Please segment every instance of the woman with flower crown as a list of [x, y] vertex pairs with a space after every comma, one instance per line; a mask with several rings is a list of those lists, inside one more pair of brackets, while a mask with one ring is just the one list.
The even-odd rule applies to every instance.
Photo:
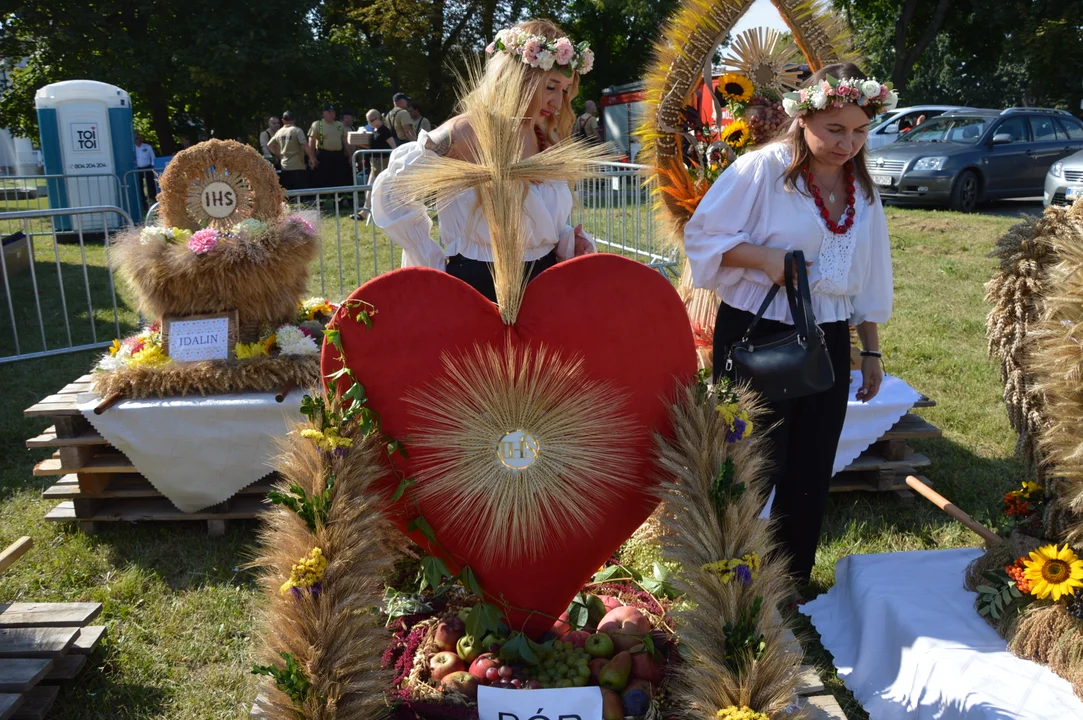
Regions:
[[[377, 180], [373, 189], [372, 218], [403, 251], [403, 266], [418, 265], [444, 270], [471, 285], [495, 303], [496, 295], [490, 268], [493, 257], [487, 221], [474, 191], [464, 191], [438, 208], [440, 245], [430, 238], [432, 223], [422, 202], [403, 202], [394, 191], [396, 178], [430, 154], [475, 162], [475, 137], [468, 114], [454, 117], [430, 133], [421, 132], [417, 141], [400, 145], [390, 156], [387, 170]], [[528, 65], [532, 96], [520, 126], [523, 159], [529, 157], [570, 136], [575, 119], [570, 104], [578, 92], [579, 76], [592, 70], [594, 56], [586, 43], [574, 44], [552, 21], [532, 20], [502, 31], [486, 49], [488, 56], [478, 93], [500, 85], [519, 64]], [[568, 224], [574, 202], [568, 183], [555, 181], [527, 185], [523, 207], [526, 233], [524, 258], [530, 279], [562, 260], [596, 251], [594, 241], [581, 227]]]
[[[868, 78], [853, 64], [834, 64], [817, 71], [799, 92], [786, 94], [782, 107], [794, 120], [787, 135], [739, 158], [710, 188], [686, 226], [684, 245], [696, 286], [715, 290], [721, 299], [714, 336], [714, 376], [722, 375], [730, 346], [742, 338], [773, 285], [783, 285], [787, 251], [801, 250], [807, 262], [813, 313], [823, 333], [836, 381], [830, 389], [804, 397], [768, 403], [769, 442], [774, 498], [771, 511], [781, 549], [790, 556], [791, 572], [801, 588], [808, 583], [814, 562], [836, 451], [850, 395], [850, 325], [855, 325], [862, 344], [861, 385], [852, 396], [865, 403], [875, 398], [883, 379], [877, 326], [889, 319], [893, 303], [892, 269], [886, 221], [880, 198], [867, 171], [865, 146], [871, 118], [898, 103], [890, 86]], [[777, 294], [748, 338], [752, 341], [794, 328], [785, 292]]]

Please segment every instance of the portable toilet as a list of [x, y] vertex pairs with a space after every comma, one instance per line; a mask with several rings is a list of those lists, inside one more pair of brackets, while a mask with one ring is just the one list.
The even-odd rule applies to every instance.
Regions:
[[[37, 91], [35, 100], [45, 172], [47, 176], [65, 176], [47, 179], [50, 207], [56, 209], [105, 205], [122, 207], [137, 223], [142, 211], [138, 185], [133, 180], [125, 190], [126, 174], [135, 169], [134, 130], [130, 96], [126, 91], [109, 84], [88, 80], [72, 80], [46, 85]], [[103, 222], [108, 222], [110, 231], [122, 225], [122, 218], [115, 214], [81, 216], [63, 216], [53, 220], [57, 231], [104, 231]]]

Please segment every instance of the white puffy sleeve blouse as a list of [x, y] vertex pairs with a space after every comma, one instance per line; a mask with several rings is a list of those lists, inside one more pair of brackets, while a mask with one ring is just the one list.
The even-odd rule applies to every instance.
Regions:
[[[390, 156], [387, 169], [377, 177], [372, 190], [372, 214], [374, 222], [396, 243], [404, 249], [403, 265], [417, 265], [445, 270], [447, 257], [458, 255], [474, 260], [492, 262], [493, 258], [488, 223], [474, 190], [462, 192], [439, 209], [439, 244], [431, 238], [432, 221], [423, 202], [404, 203], [394, 195], [394, 183], [396, 178], [432, 151], [425, 148], [428, 132], [421, 131], [418, 141], [405, 143], [395, 148]], [[554, 181], [529, 185], [524, 201], [524, 223], [526, 231], [526, 248], [523, 262], [538, 260], [555, 249], [559, 260], [569, 259], [575, 255], [574, 227], [569, 223], [573, 206], [572, 193], [567, 183]]]
[[[818, 323], [846, 321], [855, 326], [863, 322], [885, 323], [890, 318], [893, 301], [893, 279], [886, 219], [878, 193], [869, 201], [858, 186], [853, 226], [844, 234], [836, 234], [827, 229], [812, 198], [799, 191], [785, 189], [782, 176], [790, 161], [790, 149], [778, 142], [739, 157], [710, 188], [684, 229], [684, 244], [696, 287], [715, 290], [722, 300], [733, 307], [755, 313], [773, 284], [761, 270], [721, 267], [724, 254], [742, 242], [788, 250], [800, 250], [813, 265], [808, 269], [813, 310]], [[779, 293], [763, 316], [769, 319], [793, 324], [785, 293]]]

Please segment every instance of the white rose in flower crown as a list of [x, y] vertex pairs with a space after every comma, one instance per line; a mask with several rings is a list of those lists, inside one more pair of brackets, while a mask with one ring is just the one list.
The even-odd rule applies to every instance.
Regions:
[[540, 69], [548, 71], [552, 69], [555, 61], [555, 57], [553, 53], [547, 50], [542, 50], [537, 56], [537, 64]]
[[875, 98], [880, 94], [881, 88], [880, 84], [874, 80], [866, 80], [861, 83], [861, 90], [865, 97], [870, 98]]
[[589, 73], [593, 67], [594, 61], [594, 53], [589, 49], [585, 49], [581, 54], [581, 61], [579, 65], [579, 73], [584, 74]]
[[800, 104], [797, 100], [789, 97], [784, 97], [782, 101], [783, 109], [789, 117], [794, 117], [798, 112], [797, 106]]
[[883, 103], [882, 108], [883, 111], [889, 111], [894, 109], [897, 105], [899, 99], [897, 94], [893, 91], [889, 91], [886, 101]]
[[826, 94], [821, 91], [816, 91], [811, 94], [810, 103], [813, 108], [818, 110], [823, 109], [826, 107], [828, 100]]

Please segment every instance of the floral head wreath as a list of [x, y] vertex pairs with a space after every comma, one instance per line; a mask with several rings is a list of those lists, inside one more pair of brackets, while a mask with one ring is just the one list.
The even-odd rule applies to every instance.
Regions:
[[573, 43], [567, 36], [552, 40], [543, 36], [526, 33], [519, 26], [499, 31], [494, 41], [487, 46], [486, 52], [492, 54], [499, 50], [520, 58], [522, 62], [532, 67], [548, 71], [556, 67], [565, 77], [571, 77], [574, 71], [582, 75], [588, 73], [593, 68], [594, 55], [587, 42]]
[[898, 95], [893, 91], [891, 82], [881, 83], [874, 79], [850, 79], [840, 80], [829, 75], [819, 85], [783, 94], [782, 106], [789, 117], [797, 117], [829, 107], [841, 108], [845, 103], [853, 103], [863, 107], [872, 105], [876, 114], [894, 109], [898, 102]]

